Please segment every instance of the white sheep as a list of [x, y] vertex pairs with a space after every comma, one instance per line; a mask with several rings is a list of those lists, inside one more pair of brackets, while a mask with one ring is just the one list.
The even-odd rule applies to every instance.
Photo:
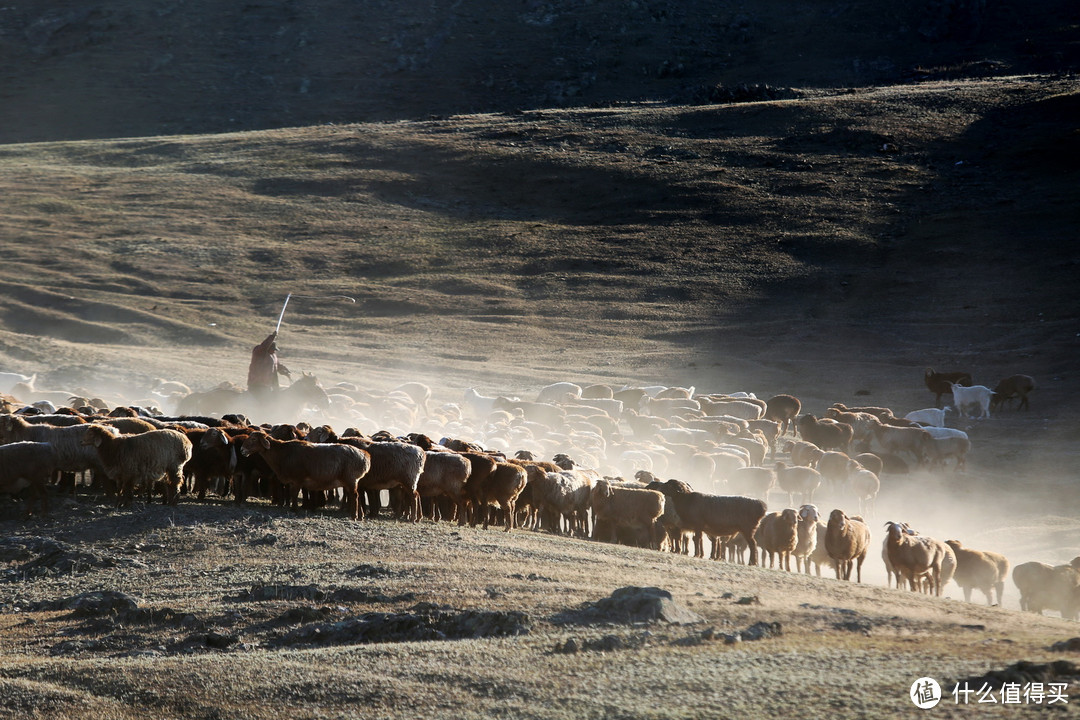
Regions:
[[121, 436], [112, 428], [99, 425], [88, 425], [84, 432], [82, 443], [86, 446], [95, 448], [102, 466], [109, 477], [116, 485], [119, 493], [118, 505], [130, 505], [136, 486], [144, 486], [148, 495], [152, 492], [154, 483], [163, 477], [167, 478], [165, 485], [164, 502], [174, 505], [177, 501], [177, 494], [183, 482], [183, 467], [192, 457], [192, 444], [183, 433], [173, 430], [156, 430], [134, 435]]
[[537, 395], [536, 402], [541, 403], [560, 403], [580, 399], [582, 392], [582, 386], [569, 382], [557, 382], [541, 389]]
[[32, 387], [36, 379], [36, 374], [28, 376], [17, 373], [7, 372], [0, 372], [0, 393], [7, 394], [11, 394], [15, 385], [21, 384]]
[[938, 427], [939, 428], [944, 427], [945, 417], [945, 410], [938, 408], [925, 408], [907, 413], [903, 418], [924, 426]]

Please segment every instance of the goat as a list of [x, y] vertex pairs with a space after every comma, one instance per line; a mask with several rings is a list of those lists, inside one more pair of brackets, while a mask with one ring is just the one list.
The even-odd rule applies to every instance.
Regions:
[[952, 392], [951, 385], [956, 384], [963, 386], [972, 386], [972, 376], [966, 372], [953, 372], [939, 373], [930, 368], [926, 368], [924, 375], [924, 382], [927, 388], [935, 394], [935, 407], [941, 407], [941, 397]]
[[1012, 400], [1019, 398], [1018, 410], [1029, 408], [1028, 394], [1036, 388], [1035, 380], [1029, 375], [1018, 374], [1003, 379], [997, 383], [992, 393], [990, 408], [995, 409], [1005, 401], [1011, 404]]

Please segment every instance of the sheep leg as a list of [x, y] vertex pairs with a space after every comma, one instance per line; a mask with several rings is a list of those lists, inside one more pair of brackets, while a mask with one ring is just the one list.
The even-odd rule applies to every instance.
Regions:
[[753, 531], [740, 531], [746, 541], [749, 554], [749, 564], [752, 566], [757, 566], [758, 548]]
[[971, 586], [965, 586], [963, 589], [964, 594], [965, 602], [971, 602], [971, 598], [972, 588]]

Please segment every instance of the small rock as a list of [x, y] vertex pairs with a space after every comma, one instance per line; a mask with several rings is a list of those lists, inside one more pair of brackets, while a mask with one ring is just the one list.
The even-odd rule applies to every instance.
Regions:
[[753, 596], [746, 596], [742, 597], [734, 603], [737, 605], [761, 605], [760, 599], [755, 595]]

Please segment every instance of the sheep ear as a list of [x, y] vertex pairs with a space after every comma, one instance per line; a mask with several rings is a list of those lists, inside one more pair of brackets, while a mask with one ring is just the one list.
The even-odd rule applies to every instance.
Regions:
[[263, 448], [268, 450], [270, 447], [270, 441], [269, 436], [265, 435], [259, 438], [260, 443]]

